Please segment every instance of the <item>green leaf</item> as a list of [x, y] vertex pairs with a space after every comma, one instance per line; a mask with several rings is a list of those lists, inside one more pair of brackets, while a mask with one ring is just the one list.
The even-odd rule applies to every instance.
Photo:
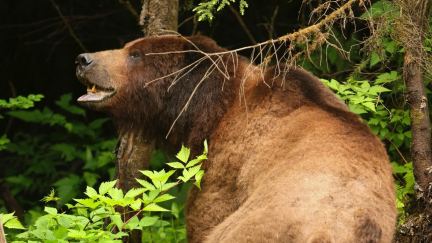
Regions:
[[89, 197], [92, 198], [96, 198], [94, 197], [98, 196], [98, 194], [96, 190], [94, 188], [87, 186], [85, 194]]
[[25, 229], [25, 228], [15, 216], [14, 218], [13, 218], [9, 220], [5, 223], [4, 222], [4, 226], [7, 228], [14, 229]]
[[123, 223], [123, 222], [120, 215], [118, 214], [114, 214], [116, 215], [110, 215], [111, 222], [115, 225], [116, 225], [118, 229], [122, 229]]
[[203, 154], [203, 155], [198, 156], [197, 158], [192, 160], [187, 163], [186, 168], [188, 168], [194, 166], [199, 163], [202, 162], [202, 161], [207, 159], [207, 156]]
[[147, 211], [160, 211], [158, 212], [170, 211], [154, 203], [152, 203], [150, 204], [143, 208], [145, 209], [142, 210]]
[[372, 52], [370, 59], [370, 68], [374, 67], [377, 64], [381, 62], [381, 58], [376, 52]]
[[142, 201], [139, 199], [137, 199], [129, 205], [133, 210], [139, 210], [141, 207]]
[[146, 216], [147, 217], [143, 217], [140, 221], [139, 226], [142, 227], [146, 227], [154, 225], [158, 220], [159, 219], [158, 217], [154, 217]]
[[108, 194], [111, 198], [115, 200], [119, 200], [123, 199], [123, 191], [121, 189], [115, 188], [111, 188], [110, 190], [109, 188]]
[[0, 214], [0, 220], [4, 223], [14, 218], [14, 216], [15, 218], [14, 213], [11, 213], [7, 214]]
[[99, 204], [92, 199], [88, 198], [86, 199], [73, 199], [77, 202], [82, 205], [86, 207], [88, 207], [92, 209], [96, 208], [98, 205]]
[[44, 211], [48, 213], [48, 214], [55, 215], [57, 214], [57, 209], [55, 208], [50, 207], [46, 207], [45, 206]]
[[190, 149], [182, 145], [181, 149], [180, 150], [176, 156], [181, 162], [186, 163], [188, 161], [190, 153]]
[[375, 106], [375, 104], [371, 102], [366, 102], [362, 103], [362, 105], [373, 111], [376, 111]]
[[104, 182], [103, 181], [99, 187], [99, 191], [98, 189], [100, 195], [102, 195], [106, 194], [112, 187], [113, 189], [117, 182], [117, 180], [113, 180], [115, 181]]
[[159, 196], [153, 200], [153, 202], [158, 203], [158, 202], [162, 202], [174, 199], [175, 197], [169, 194], [161, 194], [163, 195]]
[[203, 154], [207, 155], [208, 153], [208, 145], [207, 140], [204, 140], [204, 149]]
[[72, 95], [69, 93], [61, 96], [60, 99], [55, 102], [56, 104], [57, 105], [64, 110], [70, 112], [71, 114], [82, 115], [80, 116], [85, 116], [85, 110], [77, 106], [73, 105], [70, 104], [70, 103], [72, 99]]
[[162, 186], [161, 191], [166, 191], [178, 185], [178, 184], [177, 182], [173, 182], [171, 183], [166, 183], [163, 185]]
[[194, 184], [200, 189], [201, 189], [200, 185], [203, 175], [204, 177], [204, 172], [205, 171], [202, 170], [198, 171], [195, 175], [195, 182]]
[[190, 177], [196, 176], [194, 175], [197, 174], [199, 171], [201, 167], [201, 165], [196, 165], [198, 166], [195, 166], [189, 169], [189, 171]]
[[178, 219], [180, 216], [180, 210], [178, 204], [175, 202], [173, 202], [171, 206], [171, 212], [175, 217], [176, 218]]
[[391, 90], [381, 86], [373, 86], [369, 89], [369, 93], [372, 94], [376, 95], [377, 94], [384, 92], [390, 92]]
[[142, 188], [134, 188], [130, 189], [125, 195], [125, 198], [134, 198], [139, 195], [146, 191], [146, 189]]
[[133, 216], [133, 217], [129, 219], [127, 223], [124, 227], [124, 228], [132, 230], [135, 229], [140, 229], [139, 227], [140, 221], [137, 216]]
[[156, 188], [156, 187], [147, 181], [145, 180], [140, 179], [136, 179], [137, 182], [146, 189], [149, 190], [155, 190]]
[[378, 84], [389, 83], [400, 79], [400, 77], [396, 71], [390, 71], [392, 72], [383, 73], [377, 76], [377, 79], [375, 80], [375, 84]]
[[184, 165], [182, 163], [178, 162], [170, 162], [166, 164], [173, 168], [178, 169], [183, 169], [184, 167]]

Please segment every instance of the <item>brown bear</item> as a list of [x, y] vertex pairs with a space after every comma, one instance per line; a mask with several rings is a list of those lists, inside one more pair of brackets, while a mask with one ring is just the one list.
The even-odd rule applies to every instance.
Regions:
[[207, 37], [158, 36], [136, 40], [127, 44], [121, 49], [78, 55], [77, 60], [77, 77], [90, 89], [77, 101], [91, 108], [109, 113], [116, 123], [120, 133], [134, 130], [168, 148], [177, 148], [183, 143], [198, 152], [204, 139], [209, 139], [209, 158], [204, 167], [206, 172], [202, 184], [202, 190], [194, 189], [190, 192], [186, 213], [188, 240], [192, 242], [392, 242], [396, 220], [395, 197], [391, 167], [384, 147], [357, 115], [352, 114], [320, 80], [300, 68], [276, 67], [263, 70], [249, 64], [248, 60], [227, 52]]

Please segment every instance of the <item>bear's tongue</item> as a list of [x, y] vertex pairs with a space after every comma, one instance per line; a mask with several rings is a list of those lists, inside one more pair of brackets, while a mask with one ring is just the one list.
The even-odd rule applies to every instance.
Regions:
[[76, 100], [79, 102], [94, 102], [101, 101], [110, 96], [114, 92], [110, 91], [96, 90], [95, 86], [94, 85], [91, 89], [87, 89], [87, 94], [85, 94], [81, 96]]
[[88, 93], [81, 96], [76, 100], [79, 102], [88, 102], [101, 101], [105, 98], [109, 96], [112, 93], [110, 92], [103, 91], [99, 91], [95, 93]]

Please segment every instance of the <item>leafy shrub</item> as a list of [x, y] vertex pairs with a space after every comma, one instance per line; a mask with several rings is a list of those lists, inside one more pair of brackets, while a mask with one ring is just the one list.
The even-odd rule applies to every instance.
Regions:
[[[141, 187], [131, 189], [125, 193], [120, 189], [115, 188], [116, 181], [102, 182], [97, 189], [87, 186], [85, 193], [87, 197], [83, 199], [74, 199], [75, 204], [66, 204], [69, 212], [60, 212], [54, 207], [45, 207], [43, 216], [38, 217], [35, 222], [24, 232], [17, 235], [14, 242], [67, 242], [71, 241], [90, 242], [121, 242], [122, 237], [126, 236], [134, 230], [142, 231], [143, 242], [152, 241], [173, 241], [178, 242], [185, 241], [186, 236], [183, 224], [178, 222], [174, 223], [174, 218], [178, 221], [180, 209], [177, 204], [172, 203], [168, 209], [163, 204], [174, 199], [173, 195], [169, 193], [171, 189], [194, 179], [194, 184], [199, 188], [204, 172], [201, 168], [202, 162], [207, 159], [207, 145], [205, 141], [203, 153], [190, 161], [190, 149], [183, 147], [176, 156], [178, 160], [167, 164], [174, 169], [167, 171], [163, 170], [157, 171], [145, 170], [141, 172], [148, 180], [137, 179]], [[0, 218], [6, 228], [17, 229], [25, 229], [12, 214], [0, 214]], [[45, 201], [57, 200], [52, 193]], [[174, 174], [180, 174], [173, 180], [169, 180]]]
[[[72, 104], [72, 94], [64, 94], [55, 103], [55, 110], [49, 107], [39, 108], [33, 107], [34, 102], [42, 100], [43, 95], [30, 95], [25, 98], [19, 97], [5, 101], [0, 99], [0, 106], [7, 110], [3, 113], [5, 118], [14, 119], [14, 125], [20, 128], [9, 136], [3, 135], [0, 140], [0, 147], [3, 165], [0, 174], [3, 182], [11, 188], [11, 192], [16, 198], [21, 206], [33, 212], [36, 217], [40, 210], [36, 202], [44, 195], [49, 187], [54, 187], [62, 200], [56, 201], [59, 206], [80, 195], [81, 188], [95, 185], [97, 181], [110, 179], [114, 177], [114, 151], [117, 140], [111, 136], [104, 135], [104, 128], [109, 120], [105, 118], [96, 119], [89, 122], [85, 111], [81, 108]], [[27, 215], [28, 222], [32, 222], [31, 215]], [[3, 204], [0, 200], [0, 211]]]

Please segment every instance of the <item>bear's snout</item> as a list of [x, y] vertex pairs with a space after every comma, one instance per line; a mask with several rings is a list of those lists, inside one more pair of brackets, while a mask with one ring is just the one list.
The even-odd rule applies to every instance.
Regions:
[[93, 63], [93, 59], [92, 59], [90, 54], [86, 53], [84, 53], [79, 55], [78, 55], [76, 59], [75, 58], [75, 63], [79, 69], [80, 68], [83, 69], [87, 67], [91, 64]]

